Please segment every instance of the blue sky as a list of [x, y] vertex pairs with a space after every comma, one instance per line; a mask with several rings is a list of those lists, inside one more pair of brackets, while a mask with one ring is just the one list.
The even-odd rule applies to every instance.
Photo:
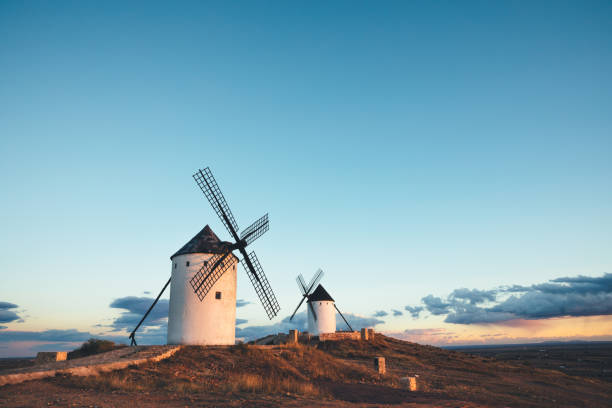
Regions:
[[[283, 308], [279, 320], [297, 304], [299, 294], [294, 279], [299, 272], [309, 277], [319, 266], [327, 273], [322, 282], [344, 310], [362, 316], [418, 304], [425, 295], [446, 296], [458, 288], [492, 289], [502, 285], [533, 285], [562, 277], [599, 276], [611, 271], [612, 87], [612, 5], [608, 2], [312, 2], [165, 3], [161, 2], [5, 2], [0, 3], [0, 234], [0, 301], [14, 303], [22, 322], [8, 322], [8, 330], [93, 330], [96, 324], [110, 324], [120, 313], [109, 306], [115, 299], [158, 292], [170, 275], [170, 256], [207, 223], [224, 239], [227, 234], [190, 176], [198, 168], [210, 165], [242, 229], [268, 211], [272, 228], [254, 247]], [[238, 297], [255, 302], [239, 310], [238, 316], [260, 326], [268, 322], [244, 273], [238, 282]], [[443, 327], [434, 315], [422, 322], [405, 315], [387, 319], [379, 328], [390, 331]]]

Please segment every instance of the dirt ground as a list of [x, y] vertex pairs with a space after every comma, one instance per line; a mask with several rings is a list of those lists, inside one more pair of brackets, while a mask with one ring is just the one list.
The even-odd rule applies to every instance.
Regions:
[[[60, 375], [51, 378], [0, 387], [0, 407], [230, 407], [419, 407], [468, 408], [493, 407], [609, 407], [612, 384], [598, 379], [569, 376], [561, 372], [528, 367], [520, 364], [405, 342], [378, 335], [373, 342], [351, 341], [327, 342], [310, 345], [279, 346], [185, 347], [166, 360], [126, 368], [98, 376], [80, 377]], [[386, 356], [388, 373], [382, 377], [374, 371], [372, 361], [375, 356]], [[419, 390], [413, 393], [407, 389], [405, 377], [418, 375]]]
[[302, 407], [380, 407], [382, 403], [386, 406], [422, 408], [436, 407], [447, 408], [463, 407], [468, 408], [478, 408], [484, 405], [442, 399], [433, 396], [419, 395], [407, 395], [408, 392], [401, 393], [381, 387], [347, 387], [332, 385], [335, 398], [311, 398], [290, 393], [270, 395], [246, 392], [235, 392], [224, 394], [195, 393], [188, 396], [177, 394], [146, 392], [128, 392], [116, 390], [109, 392], [102, 392], [92, 389], [69, 389], [53, 380], [45, 380], [10, 386], [11, 390], [0, 390], [0, 406], [8, 408], [19, 407], [122, 407], [128, 408], [141, 407], [145, 408], [162, 407]]

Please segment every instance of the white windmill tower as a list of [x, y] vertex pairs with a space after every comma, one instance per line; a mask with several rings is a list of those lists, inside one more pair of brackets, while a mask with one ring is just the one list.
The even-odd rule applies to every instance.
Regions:
[[292, 320], [302, 303], [307, 299], [308, 309], [307, 315], [308, 317], [308, 329], [309, 333], [316, 335], [327, 333], [334, 333], [336, 330], [336, 310], [352, 332], [353, 330], [336, 305], [334, 300], [320, 283], [313, 292], [314, 286], [318, 284], [323, 275], [323, 272], [320, 268], [315, 274], [307, 286], [301, 273], [296, 279], [299, 288], [302, 294], [302, 298], [289, 320]]
[[245, 248], [269, 229], [268, 215], [266, 214], [246, 229], [238, 236], [238, 226], [209, 168], [194, 173], [193, 177], [235, 242], [220, 241], [208, 225], [172, 256], [172, 272], [171, 277], [129, 337], [135, 346], [135, 333], [157, 302], [167, 287], [171, 282], [167, 344], [220, 345], [235, 344], [236, 291], [236, 266], [238, 259], [231, 251], [238, 250], [242, 256], [241, 261], [269, 318], [276, 316], [280, 307], [260, 264], [254, 252], [247, 253]]
[[217, 267], [221, 275], [212, 286], [212, 293], [201, 300], [194, 293], [189, 282], [199, 271], [215, 258], [229, 250], [231, 243], [221, 241], [207, 224], [202, 230], [170, 258], [172, 262], [172, 268], [167, 339], [168, 344], [227, 345], [235, 344], [236, 290], [237, 275], [236, 268], [238, 260], [233, 254], [225, 258], [224, 262]]

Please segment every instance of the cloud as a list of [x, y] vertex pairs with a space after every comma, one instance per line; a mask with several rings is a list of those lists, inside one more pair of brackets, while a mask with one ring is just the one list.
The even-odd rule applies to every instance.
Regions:
[[454, 299], [458, 299], [468, 301], [472, 304], [478, 304], [483, 303], [487, 301], [495, 301], [497, 292], [496, 290], [489, 290], [487, 291], [475, 289], [459, 288], [461, 289], [455, 289], [448, 298]]
[[0, 301], [0, 310], [2, 310], [13, 309], [18, 307], [18, 305], [8, 302]]
[[21, 319], [20, 318], [15, 312], [7, 310], [0, 310], [0, 323], [8, 323], [14, 321]]
[[35, 355], [39, 351], [57, 351], [72, 350], [78, 347], [84, 342], [91, 338], [105, 339], [113, 341], [117, 343], [127, 343], [127, 336], [119, 336], [95, 334], [74, 329], [68, 329], [66, 330], [47, 330], [38, 332], [30, 331], [0, 331], [0, 349], [2, 349], [1, 356], [6, 357], [19, 357]]
[[403, 312], [399, 310], [393, 309], [392, 308], [393, 316], [395, 317], [402, 316], [403, 314]]
[[446, 315], [445, 322], [459, 324], [480, 324], [509, 322], [518, 319], [542, 319], [567, 316], [578, 317], [612, 314], [612, 273], [607, 273], [599, 277], [592, 277], [582, 276], [557, 278], [544, 283], [527, 286], [516, 285], [490, 290], [467, 289], [463, 288], [455, 290], [445, 299], [429, 295], [422, 299], [426, 309], [433, 315]]
[[411, 335], [439, 335], [448, 334], [449, 332], [442, 328], [427, 328], [425, 329], [407, 329], [403, 331], [404, 334]]
[[425, 304], [427, 311], [433, 315], [443, 315], [449, 313], [451, 304], [445, 302], [440, 298], [434, 296], [430, 294], [420, 300]]
[[[307, 315], [305, 311], [296, 314], [293, 319], [289, 322], [289, 315], [279, 322], [271, 325], [253, 326], [249, 326], [242, 328], [236, 328], [236, 337], [243, 338], [248, 341], [260, 338], [271, 334], [286, 333], [293, 328], [303, 332], [308, 330]], [[374, 317], [364, 317], [348, 313], [342, 313], [355, 331], [365, 327], [372, 327], [385, 322]], [[337, 330], [347, 330], [348, 328], [340, 316], [336, 317], [336, 326]]]
[[236, 321], [236, 325], [239, 325], [244, 324], [248, 322], [248, 320], [244, 319], [237, 318]]
[[6, 326], [0, 325], [0, 330], [5, 329], [8, 327]]
[[513, 314], [501, 312], [492, 311], [488, 309], [469, 304], [457, 302], [452, 305], [453, 311], [446, 316], [445, 322], [450, 323], [461, 324], [484, 323], [493, 323], [501, 321], [511, 320], [516, 318]]
[[[367, 328], [376, 326], [377, 324], [381, 324], [385, 323], [384, 321], [379, 319], [375, 317], [364, 317], [349, 313], [343, 313], [345, 317], [354, 330], [359, 330], [362, 328]], [[342, 318], [336, 318], [337, 324], [336, 323], [337, 330], [346, 330], [348, 329]]]
[[381, 310], [377, 311], [372, 315], [375, 317], [384, 317], [388, 315], [389, 313], [385, 311]]
[[418, 318], [420, 314], [424, 309], [424, 307], [420, 306], [413, 306], [415, 307], [409, 306], [405, 306], [404, 310], [408, 311], [413, 318]]
[[[129, 296], [116, 299], [110, 304], [110, 308], [124, 309], [125, 311], [111, 323], [111, 327], [115, 330], [131, 330], [137, 325], [153, 302], [155, 298]], [[168, 299], [160, 299], [141, 326], [142, 328], [162, 325], [166, 324], [168, 316], [169, 304]]]
[[408, 329], [398, 333], [385, 333], [386, 335], [407, 341], [409, 341], [424, 344], [439, 344], [437, 345], [452, 343], [458, 337], [455, 333], [442, 328], [429, 328], [425, 329]]
[[236, 302], [236, 307], [239, 308], [243, 307], [252, 303], [252, 302], [241, 299], [237, 299]]
[[152, 293], [149, 291], [144, 291], [143, 294], [148, 295]]
[[14, 309], [18, 307], [18, 305], [8, 302], [0, 301], [0, 323], [7, 323], [15, 321], [19, 321], [21, 319], [19, 315], [15, 312], [8, 309]]
[[572, 316], [576, 317], [581, 316], [604, 315], [612, 314], [612, 293], [599, 293], [595, 294], [583, 293], [548, 293], [536, 290], [525, 293], [523, 296], [512, 296], [501, 303], [489, 309], [492, 312], [511, 315], [515, 318], [534, 319], [568, 316]]
[[117, 336], [99, 336], [88, 332], [84, 332], [74, 329], [59, 330], [47, 330], [38, 332], [30, 331], [4, 331], [0, 332], [0, 342], [21, 341], [31, 341], [54, 342], [83, 342], [93, 337], [100, 338], [113, 338], [117, 339]]

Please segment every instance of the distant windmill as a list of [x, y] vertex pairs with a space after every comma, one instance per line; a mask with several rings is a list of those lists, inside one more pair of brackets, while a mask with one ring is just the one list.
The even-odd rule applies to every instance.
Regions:
[[[256, 221], [238, 236], [238, 227], [234, 217], [209, 168], [198, 170], [193, 177], [232, 237], [235, 243], [220, 241], [208, 225], [171, 257], [172, 262], [172, 275], [154, 302], [129, 337], [135, 346], [135, 333], [171, 282], [168, 325], [168, 344], [206, 344], [211, 345], [234, 344], [235, 340], [236, 291], [236, 266], [238, 259], [231, 251], [238, 250], [242, 257], [241, 261], [269, 318], [276, 316], [280, 307], [254, 251], [247, 254], [246, 247], [266, 232], [269, 228], [268, 213]], [[214, 296], [207, 296], [211, 289], [215, 292]]]
[[318, 335], [324, 333], [332, 333], [336, 331], [336, 326], [335, 311], [338, 312], [350, 330], [354, 331], [335, 304], [334, 300], [320, 283], [315, 289], [314, 289], [321, 279], [323, 275], [323, 271], [319, 268], [307, 286], [301, 273], [296, 279], [299, 288], [302, 294], [302, 298], [290, 318], [291, 321], [304, 301], [306, 299], [308, 306], [308, 331], [313, 334]]

